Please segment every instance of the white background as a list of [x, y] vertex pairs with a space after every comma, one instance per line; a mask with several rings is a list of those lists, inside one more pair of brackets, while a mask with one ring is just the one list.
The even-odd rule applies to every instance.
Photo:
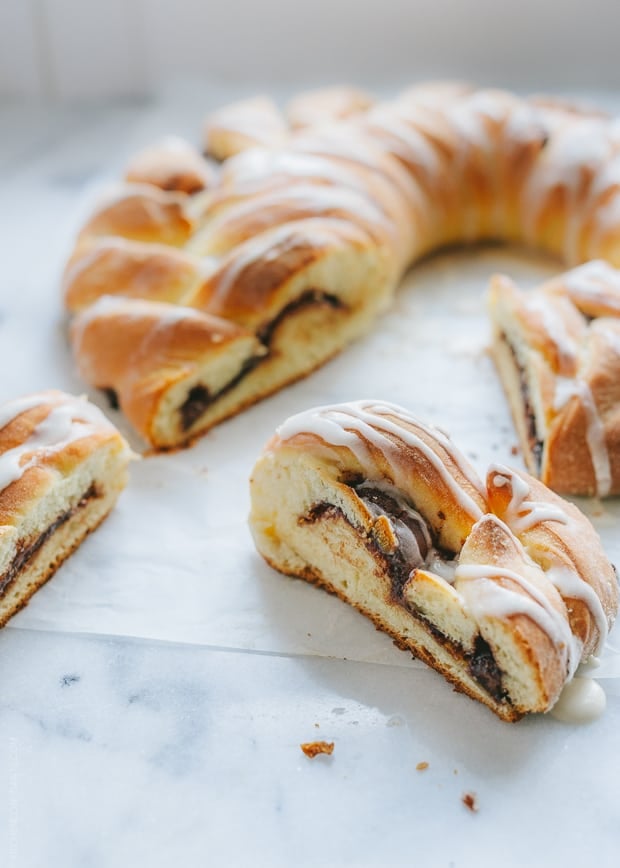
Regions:
[[460, 76], [479, 82], [528, 89], [612, 89], [620, 84], [618, 37], [620, 30], [620, 4], [615, 0], [518, 0], [315, 0], [301, 4], [295, 0], [104, 0], [0, 0], [0, 97], [71, 99], [150, 95], [172, 80], [202, 77], [212, 85], [236, 85], [247, 89], [285, 83], [291, 86], [344, 80], [380, 86], [432, 76]]

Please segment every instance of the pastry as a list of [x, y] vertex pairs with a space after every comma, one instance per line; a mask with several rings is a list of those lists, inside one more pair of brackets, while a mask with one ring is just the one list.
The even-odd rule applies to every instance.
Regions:
[[500, 466], [490, 466], [485, 485], [443, 432], [419, 422], [398, 406], [367, 401], [316, 408], [288, 419], [278, 430], [254, 468], [251, 479], [251, 527], [259, 553], [279, 571], [318, 584], [359, 609], [397, 642], [443, 674], [457, 689], [484, 703], [504, 720], [513, 721], [527, 713], [549, 711], [580, 664], [601, 647], [617, 612], [618, 590], [615, 573], [604, 554], [596, 532], [580, 511], [525, 473]]
[[288, 133], [288, 126], [285, 119], [273, 101], [267, 97], [261, 96], [255, 98], [239, 101], [223, 107], [209, 115], [204, 122], [203, 135], [203, 149], [205, 154], [219, 161], [224, 160], [242, 151], [255, 146], [279, 144], [284, 141]]
[[215, 182], [216, 176], [215, 168], [196, 151], [189, 143], [178, 137], [169, 136], [159, 143], [144, 150], [135, 156], [126, 168], [125, 179], [128, 183], [149, 184], [164, 190], [195, 194], [207, 189]]
[[[79, 311], [105, 293], [189, 307], [253, 333], [263, 347], [239, 378], [236, 351], [226, 368], [233, 376], [188, 433], [176, 425], [178, 447], [219, 421], [311, 371], [369, 328], [377, 314], [388, 306], [404, 270], [424, 255], [450, 244], [493, 239], [528, 243], [564, 257], [571, 265], [596, 256], [620, 265], [620, 136], [616, 122], [569, 105], [522, 98], [500, 91], [477, 91], [457, 82], [414, 87], [392, 102], [357, 108], [348, 118], [293, 130], [270, 103], [239, 104], [208, 122], [209, 151], [221, 157], [234, 152], [203, 189], [170, 180], [185, 178], [175, 150], [174, 171], [160, 170], [161, 156], [142, 157], [128, 175], [135, 180], [96, 210], [82, 230], [64, 276], [65, 299], [71, 311]], [[86, 377], [106, 364], [94, 361], [98, 352], [107, 356], [106, 340], [89, 344], [87, 364], [80, 359], [84, 343], [73, 344], [79, 366]], [[133, 401], [128, 384], [132, 376], [115, 368], [119, 381], [107, 384], [118, 393], [122, 410]], [[234, 143], [216, 148], [217, 132], [229, 134], [238, 125]], [[201, 158], [192, 152], [186, 161], [190, 178]], [[123, 329], [128, 320], [114, 319], [115, 327]]]
[[127, 466], [131, 453], [123, 438], [94, 405], [58, 391], [47, 391], [15, 400], [0, 407], [0, 626], [4, 625], [54, 573], [60, 565], [106, 517], [126, 484]]
[[375, 100], [371, 95], [359, 89], [348, 86], [332, 86], [299, 94], [291, 100], [286, 109], [286, 118], [292, 129], [299, 129], [316, 126], [353, 117], [366, 111], [374, 104]]
[[522, 292], [508, 277], [496, 276], [490, 284], [489, 306], [493, 329], [493, 356], [509, 402], [528, 469], [548, 486], [561, 493], [604, 496], [620, 493], [620, 272], [601, 261], [593, 261], [565, 273], [532, 290]]

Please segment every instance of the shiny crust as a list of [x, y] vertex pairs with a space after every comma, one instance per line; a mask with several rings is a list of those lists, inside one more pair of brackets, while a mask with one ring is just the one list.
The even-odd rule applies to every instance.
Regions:
[[203, 129], [203, 145], [204, 153], [213, 158], [222, 161], [250, 147], [279, 144], [284, 141], [288, 132], [288, 127], [284, 117], [270, 97], [260, 96], [255, 98], [240, 101], [226, 106], [213, 112], [205, 119]]
[[[131, 454], [127, 445], [118, 432], [97, 409], [84, 401], [54, 390], [18, 400], [14, 412], [7, 416], [7, 407], [0, 407], [0, 475], [2, 487], [0, 493], [0, 626], [23, 607], [38, 588], [51, 577], [61, 563], [77, 548], [84, 537], [97, 527], [109, 512], [126, 483], [128, 462]], [[6, 476], [6, 462], [11, 465], [11, 455], [20, 450], [21, 473], [14, 469], [11, 476]], [[14, 560], [31, 547], [32, 553], [8, 580]], [[58, 435], [50, 434], [55, 414], [64, 414], [65, 420]], [[28, 441], [34, 436], [32, 448], [28, 449]]]
[[[616, 574], [601, 546], [600, 538], [590, 522], [578, 508], [555, 493], [542, 483], [525, 473], [512, 469], [510, 479], [521, 479], [527, 486], [532, 500], [556, 507], [567, 516], [568, 522], [542, 521], [521, 531], [519, 537], [528, 553], [544, 568], [562, 566], [577, 573], [594, 592], [600, 601], [609, 626], [613, 623], [618, 607], [618, 586]], [[582, 601], [573, 597], [565, 597], [573, 633], [579, 637], [583, 645], [583, 658], [590, 656], [601, 638], [595, 621]], [[510, 503], [514, 487], [510, 484], [497, 485], [498, 471], [490, 470], [487, 477], [487, 486], [490, 508], [500, 518], [510, 524], [514, 517], [510, 514]]]
[[149, 184], [166, 191], [179, 192], [192, 195], [202, 191], [215, 184], [217, 176], [216, 169], [195, 150], [188, 142], [176, 137], [167, 137], [159, 143], [145, 149], [134, 156], [126, 168], [125, 179], [128, 183]]
[[[326, 111], [350, 116], [293, 131], [271, 102], [261, 99], [231, 106], [211, 117], [207, 124], [208, 150], [228, 158], [201, 192], [183, 174], [183, 152], [189, 179], [202, 164], [194, 151], [174, 151], [174, 160], [160, 148], [139, 157], [129, 175], [149, 183], [125, 186], [114, 201], [101, 206], [83, 229], [65, 276], [65, 294], [72, 311], [81, 309], [105, 292], [192, 306], [254, 331], [259, 340], [286, 316], [290, 305], [303, 300], [310, 325], [315, 315], [307, 301], [312, 295], [320, 305], [328, 299], [351, 317], [335, 316], [335, 333], [327, 342], [318, 334], [304, 366], [291, 343], [291, 371], [265, 367], [256, 399], [309, 372], [367, 329], [375, 315], [387, 306], [401, 275], [415, 260], [445, 245], [491, 239], [529, 243], [577, 263], [595, 255], [620, 264], [618, 243], [620, 136], [616, 122], [558, 104], [552, 106], [499, 91], [477, 91], [459, 83], [433, 83], [408, 90], [391, 103], [371, 104], [342, 92]], [[246, 382], [235, 385], [240, 408], [253, 400]], [[136, 242], [154, 247], [151, 278], [147, 250], [130, 245]], [[332, 97], [318, 95], [305, 99], [328, 108]], [[182, 248], [178, 257], [163, 255], [162, 245]], [[130, 243], [112, 247], [118, 237]]]
[[196, 257], [179, 249], [161, 244], [149, 244], [117, 237], [107, 237], [87, 249], [79, 248], [66, 265], [63, 278], [64, 303], [72, 314], [92, 304], [103, 295], [115, 295], [181, 304], [202, 283], [208, 272], [203, 262]]
[[[312, 410], [286, 421], [267, 445], [251, 476], [251, 527], [258, 550], [271, 565], [287, 575], [298, 576], [327, 588], [360, 610], [394, 638], [398, 646], [410, 650], [439, 671], [460, 690], [484, 703], [504, 720], [515, 720], [527, 712], [550, 710], [576, 666], [604, 638], [598, 630], [612, 625], [618, 606], [617, 580], [593, 528], [580, 512], [526, 474], [503, 468], [492, 468], [485, 487], [446, 436], [409, 417], [405, 411], [365, 402]], [[457, 541], [451, 552], [459, 557], [452, 585], [427, 567], [415, 569], [397, 594], [391, 576], [385, 518], [372, 515], [361, 497], [360, 483], [387, 485], [418, 510], [443, 551]], [[487, 643], [502, 674], [503, 694], [496, 695], [477, 680], [471, 663], [481, 638]], [[565, 592], [566, 586], [557, 586], [556, 576], [569, 576], [579, 594]], [[412, 435], [423, 439], [423, 449], [412, 448]], [[437, 522], [438, 505], [443, 518]]]
[[135, 241], [160, 243], [179, 247], [188, 242], [193, 230], [193, 221], [187, 210], [188, 198], [185, 194], [161, 190], [156, 186], [135, 184], [121, 187], [115, 196], [111, 197], [100, 206], [83, 228], [78, 239], [78, 245], [100, 237], [116, 236]]
[[[592, 262], [564, 274], [529, 292], [522, 291], [506, 277], [498, 276], [493, 279], [489, 295], [489, 308], [494, 330], [494, 356], [509, 401], [528, 467], [548, 486], [561, 493], [605, 496], [620, 493], [620, 272], [601, 262]], [[528, 436], [523, 388], [529, 398], [536, 420], [537, 436], [542, 445], [540, 465], [536, 462]]]
[[178, 413], [193, 388], [200, 385], [215, 393], [227, 383], [221, 367], [232, 363], [231, 380], [244, 364], [264, 352], [253, 334], [230, 322], [187, 308], [137, 299], [114, 298], [107, 296], [74, 318], [71, 328], [71, 338], [82, 376], [98, 388], [112, 390], [127, 417], [139, 433], [157, 448], [170, 448], [189, 441], [195, 436], [193, 429], [184, 428]]
[[292, 129], [299, 129], [346, 119], [366, 111], [374, 104], [375, 100], [371, 95], [359, 89], [348, 86], [333, 86], [299, 94], [286, 106], [286, 117]]

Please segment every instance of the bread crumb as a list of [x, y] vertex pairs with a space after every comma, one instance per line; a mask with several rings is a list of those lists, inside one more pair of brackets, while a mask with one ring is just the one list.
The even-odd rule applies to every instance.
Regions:
[[313, 758], [319, 754], [323, 754], [332, 755], [334, 748], [334, 742], [317, 741], [313, 741], [315, 742], [303, 743], [299, 747], [308, 758]]
[[520, 451], [518, 446], [516, 445], [512, 445], [510, 449], [511, 455], [514, 456], [518, 456]]
[[461, 800], [466, 807], [472, 812], [478, 812], [478, 806], [477, 797], [475, 793], [471, 792], [465, 792], [462, 797]]
[[416, 764], [416, 770], [420, 771], [424, 771], [429, 768], [429, 763], [425, 761], [423, 761]]

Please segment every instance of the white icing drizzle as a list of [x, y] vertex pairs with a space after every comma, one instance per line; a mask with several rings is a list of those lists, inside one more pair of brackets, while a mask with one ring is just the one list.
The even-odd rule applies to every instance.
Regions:
[[0, 426], [4, 427], [10, 421], [27, 410], [42, 404], [52, 404], [51, 412], [33, 430], [30, 436], [22, 443], [0, 454], [0, 492], [20, 478], [27, 469], [37, 464], [40, 457], [62, 450], [69, 443], [90, 435], [95, 431], [111, 427], [99, 409], [85, 401], [65, 396], [59, 396], [42, 393], [12, 402], [0, 408]]
[[[189, 307], [163, 302], [156, 302], [117, 296], [104, 295], [99, 297], [92, 305], [79, 312], [72, 323], [72, 341], [75, 347], [79, 347], [83, 340], [85, 331], [91, 323], [101, 317], [113, 316], [117, 315], [127, 319], [147, 319], [153, 321], [153, 328], [162, 329], [171, 326], [182, 320], [194, 319], [198, 320], [206, 318], [201, 311]], [[228, 324], [222, 323], [223, 328], [228, 328]]]
[[[282, 253], [280, 246], [296, 235], [305, 247], [314, 247], [318, 249], [329, 245], [337, 246], [340, 240], [336, 228], [340, 221], [336, 218], [310, 219], [296, 223], [287, 223], [266, 231], [243, 242], [232, 250], [229, 257], [221, 263], [221, 270], [212, 276], [215, 290], [206, 309], [217, 312], [219, 305], [223, 303], [241, 274], [248, 266], [257, 261], [266, 266], [280, 257]], [[346, 230], [352, 228], [350, 222], [341, 221]]]
[[525, 191], [523, 212], [526, 219], [526, 235], [531, 242], [536, 240], [538, 218], [547, 201], [550, 194], [554, 189], [561, 188], [565, 191], [567, 199], [566, 223], [563, 256], [570, 262], [574, 262], [585, 209], [579, 208], [579, 195], [585, 169], [595, 174], [601, 171], [610, 154], [610, 144], [608, 134], [609, 122], [588, 118], [581, 119], [571, 118], [569, 122], [556, 124], [548, 144], [531, 173]]
[[525, 298], [525, 303], [528, 310], [540, 316], [545, 331], [557, 349], [560, 372], [571, 374], [575, 370], [577, 355], [577, 342], [569, 333], [560, 311], [554, 303], [552, 298], [545, 294], [533, 292]]
[[581, 302], [599, 303], [609, 309], [610, 305], [620, 316], [620, 271], [614, 268], [606, 262], [601, 260], [593, 260], [567, 272], [559, 278], [572, 300], [579, 306]]
[[222, 131], [240, 134], [261, 144], [266, 145], [279, 141], [287, 131], [286, 123], [274, 103], [266, 97], [257, 97], [224, 106], [212, 114], [207, 120], [207, 135], [212, 132]]
[[592, 678], [577, 675], [565, 685], [559, 698], [550, 713], [555, 719], [563, 722], [575, 724], [582, 724], [591, 722], [599, 718], [604, 713], [606, 706], [606, 696], [602, 686]]
[[578, 398], [586, 418], [586, 440], [592, 463], [595, 476], [596, 494], [600, 497], [606, 497], [610, 492], [612, 481], [610, 458], [606, 440], [606, 432], [591, 390], [587, 383], [579, 377], [572, 378], [557, 376], [555, 383], [555, 390], [553, 408], [556, 412], [560, 412], [574, 396]]
[[[496, 487], [511, 486], [511, 499], [505, 514], [506, 523], [516, 536], [532, 529], [535, 525], [545, 521], [555, 521], [565, 525], [569, 523], [569, 516], [557, 505], [528, 499], [530, 494], [530, 489], [526, 482], [513, 471], [501, 465], [491, 466], [492, 482]], [[597, 653], [606, 641], [608, 630], [607, 618], [600, 599], [593, 589], [578, 573], [564, 565], [555, 565], [546, 571], [545, 575], [557, 589], [562, 597], [578, 599], [584, 602], [595, 622], [598, 632]]]
[[553, 408], [555, 412], [560, 412], [573, 397], [578, 394], [578, 389], [575, 377], [567, 377], [558, 375], [555, 380]]
[[578, 599], [586, 605], [594, 620], [598, 631], [598, 637], [597, 644], [594, 650], [595, 655], [602, 652], [608, 633], [608, 625], [607, 618], [600, 599], [592, 587], [573, 570], [565, 566], [553, 566], [544, 573], [559, 592], [563, 599]]
[[591, 390], [583, 380], [577, 379], [575, 384], [577, 393], [586, 416], [586, 438], [594, 470], [596, 485], [596, 492], [599, 497], [604, 497], [608, 495], [611, 489], [612, 479], [609, 452], [607, 447], [605, 429], [599, 414], [598, 409]]
[[531, 529], [536, 525], [545, 521], [554, 521], [565, 525], [569, 523], [569, 517], [560, 507], [552, 503], [537, 501], [529, 499], [530, 491], [529, 485], [514, 471], [501, 464], [492, 464], [489, 469], [492, 480], [492, 484], [496, 487], [510, 486], [511, 498], [505, 513], [505, 521], [512, 532], [517, 536]]
[[[296, 220], [324, 215], [331, 210], [338, 210], [344, 212], [344, 216], [353, 223], [374, 224], [390, 234], [396, 234], [397, 228], [375, 201], [361, 191], [351, 187], [315, 184], [302, 182], [266, 191], [258, 196], [245, 199], [225, 210], [222, 214], [206, 225], [204, 235], [208, 238], [215, 233], [222, 232], [226, 233], [229, 225], [242, 222], [247, 215], [251, 217], [261, 210], [268, 214], [270, 208], [282, 208], [281, 222], [285, 220], [289, 226], [292, 219]], [[278, 224], [270, 221], [269, 228]], [[286, 212], [287, 205], [290, 210], [288, 216]]]
[[[475, 476], [473, 470], [467, 467], [465, 460], [441, 432], [429, 429], [407, 414], [400, 408], [384, 403], [369, 401], [361, 401], [315, 408], [290, 418], [277, 430], [281, 440], [287, 440], [298, 434], [313, 433], [327, 444], [346, 447], [368, 471], [369, 478], [379, 473], [374, 464], [367, 442], [379, 449], [390, 464], [395, 476], [399, 475], [397, 465], [392, 458], [399, 449], [387, 434], [392, 434], [403, 443], [421, 452], [436, 471], [461, 507], [476, 520], [482, 516], [482, 510], [469, 494], [461, 488], [446, 468], [441, 458], [415, 433], [387, 418], [385, 414], [396, 416], [400, 420], [420, 426], [440, 442], [445, 448], [449, 448], [451, 456], [468, 479], [474, 484]], [[475, 488], [482, 493], [481, 481], [476, 480]]]
[[[477, 622], [488, 616], [504, 619], [517, 614], [525, 615], [533, 621], [546, 633], [557, 648], [566, 650], [567, 668], [570, 678], [579, 664], [581, 653], [581, 644], [571, 631], [569, 622], [563, 614], [557, 610], [543, 593], [523, 575], [498, 565], [470, 564], [466, 565], [458, 564], [455, 576], [458, 588], [463, 582], [471, 582], [467, 596], [467, 605]], [[505, 578], [513, 581], [526, 592], [523, 594], [494, 582], [492, 578]]]

